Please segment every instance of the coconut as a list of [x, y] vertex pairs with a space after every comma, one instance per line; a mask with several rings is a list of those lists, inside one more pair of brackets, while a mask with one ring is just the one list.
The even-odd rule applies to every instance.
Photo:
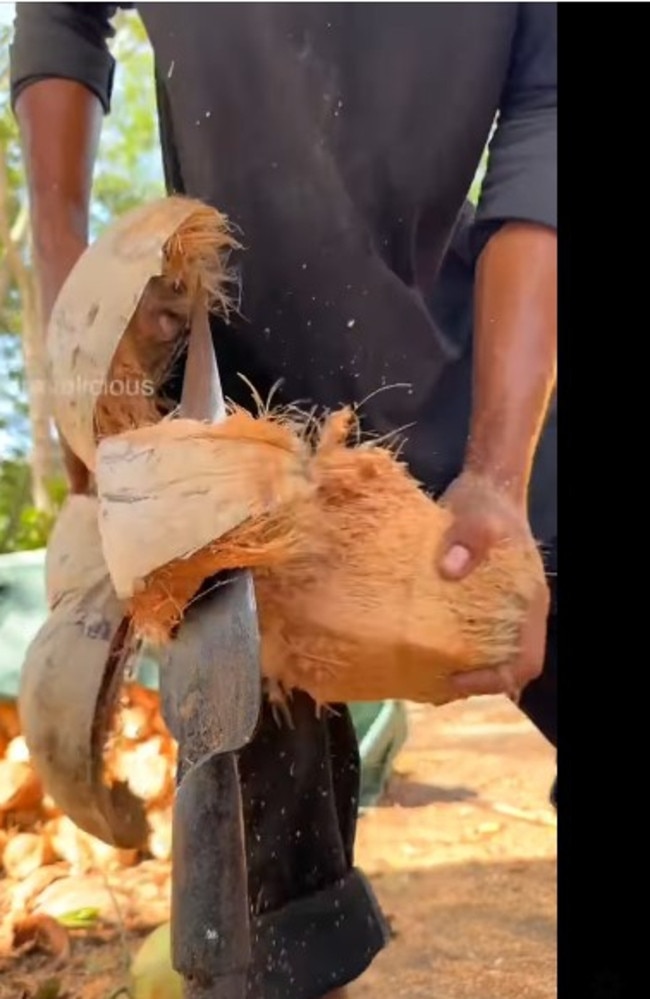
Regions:
[[[448, 582], [437, 571], [437, 554], [453, 515], [425, 494], [403, 464], [386, 448], [368, 445], [349, 447], [346, 442], [353, 416], [348, 409], [329, 417], [310, 459], [309, 476], [314, 488], [294, 503], [286, 517], [292, 528], [292, 544], [263, 544], [264, 517], [241, 524], [208, 546], [210, 561], [204, 572], [188, 572], [183, 561], [175, 560], [144, 576], [128, 604], [136, 632], [154, 644], [168, 642], [205, 576], [226, 568], [248, 567], [253, 569], [262, 641], [262, 672], [279, 690], [304, 689], [319, 703], [400, 698], [441, 704], [450, 698], [449, 676], [453, 673], [502, 664], [514, 656], [526, 610], [544, 576], [541, 559], [534, 545], [505, 544], [494, 550], [487, 561], [462, 582]], [[226, 503], [229, 484], [238, 476], [235, 462], [220, 474], [220, 500]], [[273, 417], [260, 417], [246, 429], [264, 439], [273, 425]], [[249, 542], [256, 529], [256, 544]]]
[[[157, 386], [189, 336], [210, 341], [206, 312], [214, 306], [228, 312], [226, 254], [235, 245], [223, 215], [197, 202], [172, 197], [126, 215], [83, 255], [59, 297], [51, 322], [50, 345], [58, 421], [69, 443], [96, 474], [102, 551], [117, 598], [127, 600], [135, 634], [154, 644], [168, 642], [206, 580], [227, 569], [246, 568], [253, 570], [262, 636], [262, 671], [277, 691], [302, 688], [320, 702], [402, 698], [440, 703], [450, 698], [449, 674], [503, 663], [514, 655], [526, 611], [544, 575], [535, 546], [502, 545], [463, 582], [447, 582], [436, 571], [437, 555], [452, 514], [428, 497], [390, 450], [367, 443], [349, 447], [347, 440], [354, 416], [348, 409], [327, 418], [316, 441], [304, 433], [305, 424], [263, 411], [254, 417], [237, 409], [222, 423], [164, 417], [164, 401], [145, 386]], [[141, 390], [117, 394], [110, 380], [133, 378]], [[194, 380], [210, 380], [204, 364]], [[66, 581], [51, 586], [61, 592]]]

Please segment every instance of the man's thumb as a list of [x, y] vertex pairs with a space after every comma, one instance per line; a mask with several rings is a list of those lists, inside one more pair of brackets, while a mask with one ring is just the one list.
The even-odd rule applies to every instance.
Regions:
[[470, 570], [473, 560], [472, 555], [469, 549], [463, 545], [454, 542], [446, 551], [440, 560], [439, 567], [442, 576], [450, 580], [454, 580], [461, 579]]

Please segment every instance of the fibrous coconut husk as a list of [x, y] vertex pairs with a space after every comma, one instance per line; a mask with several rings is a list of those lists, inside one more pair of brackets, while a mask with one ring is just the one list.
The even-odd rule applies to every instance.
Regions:
[[125, 214], [82, 254], [60, 292], [51, 315], [47, 339], [55, 417], [66, 441], [89, 469], [94, 470], [96, 445], [100, 437], [158, 422], [167, 405], [158, 393], [163, 380], [183, 346], [193, 306], [199, 295], [208, 307], [227, 315], [232, 276], [228, 270], [228, 254], [237, 246], [224, 215], [198, 201], [180, 197], [164, 198]]
[[[345, 410], [327, 420], [311, 461], [309, 474], [315, 488], [290, 510], [293, 544], [266, 557], [262, 545], [252, 560], [247, 546], [249, 523], [235, 528], [212, 544], [210, 570], [247, 566], [253, 569], [262, 639], [262, 667], [265, 677], [284, 689], [303, 688], [319, 702], [400, 698], [438, 703], [449, 699], [449, 673], [502, 664], [514, 655], [525, 611], [544, 575], [537, 549], [505, 544], [463, 582], [446, 582], [435, 569], [439, 547], [452, 515], [428, 497], [390, 451], [378, 446], [347, 447], [345, 441], [353, 415]], [[176, 561], [145, 576], [129, 604], [136, 630], [152, 642], [167, 642], [199, 585]], [[268, 433], [272, 417], [253, 421], [261, 437]], [[223, 476], [219, 498], [224, 498], [229, 479]]]
[[0, 760], [0, 825], [6, 815], [14, 813], [26, 813], [35, 811], [40, 805], [43, 794], [41, 782], [28, 763], [6, 757]]
[[1, 751], [4, 751], [5, 746], [20, 733], [20, 724], [14, 702], [8, 701], [0, 701], [0, 739], [4, 744]]
[[33, 872], [50, 863], [55, 859], [55, 855], [47, 837], [34, 832], [20, 832], [10, 837], [2, 853], [2, 866], [7, 876], [21, 881], [34, 873]]
[[147, 854], [160, 859], [169, 859], [171, 848], [171, 809], [174, 796], [177, 749], [161, 717], [159, 694], [129, 682], [124, 688], [104, 756], [105, 780], [110, 784], [123, 780], [144, 805], [149, 832], [143, 851], [116, 848], [87, 833], [62, 812], [45, 792], [41, 781], [33, 767], [24, 738], [21, 734], [17, 706], [7, 704], [3, 719], [6, 729], [16, 734], [0, 754], [0, 873], [17, 881], [27, 888], [37, 877], [38, 893], [50, 879], [62, 877], [71, 871], [78, 874], [98, 870], [123, 869], [134, 865]]
[[[53, 958], [55, 967], [65, 964], [69, 958], [71, 947], [70, 938], [67, 930], [53, 918], [44, 914], [33, 914], [16, 921], [13, 927], [13, 945], [15, 953], [25, 954], [35, 950], [41, 951]], [[51, 994], [58, 994], [58, 988]]]

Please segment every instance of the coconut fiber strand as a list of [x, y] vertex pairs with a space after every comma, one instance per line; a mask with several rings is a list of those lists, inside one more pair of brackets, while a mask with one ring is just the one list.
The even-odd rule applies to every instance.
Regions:
[[[275, 689], [287, 693], [294, 687], [308, 691], [318, 702], [397, 699], [442, 703], [450, 697], [446, 679], [450, 673], [503, 663], [515, 652], [519, 629], [528, 603], [542, 577], [542, 564], [536, 549], [504, 545], [493, 552], [488, 561], [462, 582], [445, 582], [436, 571], [437, 550], [452, 515], [425, 494], [392, 452], [379, 446], [346, 444], [352, 416], [348, 410], [330, 415], [310, 453], [309, 474], [313, 488], [294, 498], [284, 514], [276, 503], [270, 516], [252, 517], [192, 555], [156, 569], [143, 578], [128, 605], [138, 632], [154, 643], [167, 642], [205, 577], [223, 568], [250, 567], [254, 575], [262, 639], [262, 670]], [[273, 429], [273, 417], [264, 416], [246, 423], [246, 438], [238, 450], [220, 452], [219, 459], [231, 463], [219, 473], [220, 491], [207, 502], [227, 503], [229, 487], [237, 492], [237, 456], [245, 453], [252, 434], [267, 440]]]

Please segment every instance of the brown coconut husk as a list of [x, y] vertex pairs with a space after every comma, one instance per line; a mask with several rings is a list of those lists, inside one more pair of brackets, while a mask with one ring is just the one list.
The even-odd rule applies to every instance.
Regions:
[[229, 253], [238, 246], [225, 216], [201, 202], [173, 196], [141, 207], [120, 218], [82, 255], [64, 285], [51, 315], [47, 339], [56, 421], [72, 450], [94, 471], [96, 446], [101, 437], [157, 423], [172, 405], [161, 396], [161, 386], [186, 343], [192, 308], [199, 299], [227, 318], [236, 281], [228, 268]]
[[[449, 698], [448, 676], [455, 672], [501, 664], [514, 655], [525, 610], [544, 574], [537, 549], [504, 545], [462, 583], [446, 582], [436, 572], [436, 556], [452, 514], [429, 498], [390, 451], [378, 446], [346, 447], [345, 441], [353, 416], [347, 410], [332, 416], [325, 424], [310, 466], [315, 489], [292, 509], [294, 545], [266, 556], [262, 545], [250, 553], [250, 522], [236, 528], [210, 547], [210, 570], [247, 566], [253, 568], [262, 640], [262, 671], [279, 690], [304, 689], [319, 703], [394, 698], [441, 703]], [[128, 603], [136, 630], [154, 644], [167, 641], [196, 590], [197, 578], [184, 573], [178, 561], [151, 572]], [[266, 433], [270, 418], [255, 421], [260, 434]]]

